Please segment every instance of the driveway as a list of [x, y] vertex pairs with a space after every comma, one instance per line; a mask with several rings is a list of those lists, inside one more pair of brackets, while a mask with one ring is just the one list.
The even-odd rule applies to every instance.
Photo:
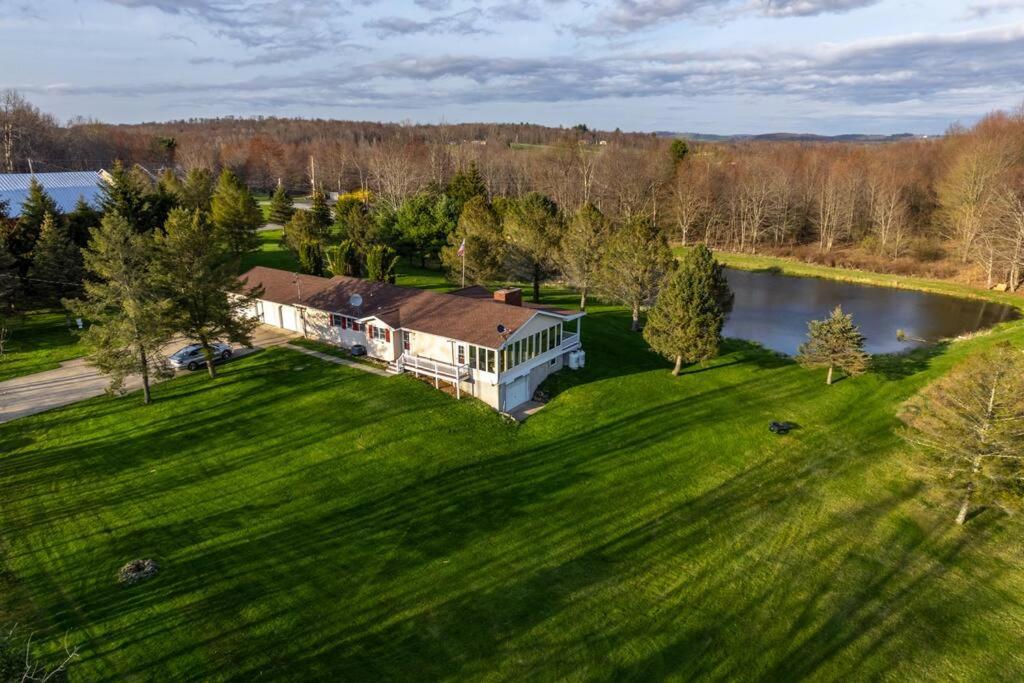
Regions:
[[[0, 382], [0, 423], [73, 403], [104, 394], [110, 380], [88, 364], [82, 359], [76, 359], [62, 363], [60, 368]], [[254, 349], [283, 345], [298, 335], [269, 326], [259, 326], [254, 335]], [[136, 375], [126, 379], [125, 390], [133, 391], [141, 388], [141, 380]], [[164, 348], [165, 353], [172, 353], [185, 344], [185, 340], [178, 340]], [[252, 352], [244, 347], [235, 347], [234, 352], [235, 358]]]

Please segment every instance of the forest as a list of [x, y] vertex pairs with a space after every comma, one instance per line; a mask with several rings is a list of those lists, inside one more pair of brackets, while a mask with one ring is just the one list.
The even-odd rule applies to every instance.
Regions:
[[[597, 210], [613, 229], [637, 218], [647, 220], [672, 244], [704, 243], [719, 250], [794, 256], [806, 261], [900, 274], [931, 276], [1016, 291], [1024, 279], [1024, 109], [992, 112], [970, 127], [952, 124], [943, 137], [902, 139], [884, 144], [750, 141], [689, 143], [652, 134], [592, 131], [584, 125], [556, 128], [525, 124], [450, 124], [428, 125], [276, 118], [225, 118], [117, 125], [81, 120], [60, 123], [12, 90], [0, 96], [0, 171], [9, 172], [41, 171], [109, 168], [116, 161], [182, 177], [191, 169], [204, 169], [214, 177], [228, 168], [255, 192], [270, 192], [279, 186], [293, 195], [309, 195], [313, 189], [362, 197], [363, 212], [382, 236], [362, 235], [371, 241], [390, 241], [398, 251], [435, 261], [452, 238], [459, 215], [435, 221], [431, 239], [393, 241], [393, 233], [402, 215], [416, 214], [419, 231], [428, 215], [444, 215], [445, 190], [471, 169], [500, 220], [503, 206], [535, 193], [547, 201], [559, 232], [584, 208]], [[543, 261], [557, 261], [554, 249]]]

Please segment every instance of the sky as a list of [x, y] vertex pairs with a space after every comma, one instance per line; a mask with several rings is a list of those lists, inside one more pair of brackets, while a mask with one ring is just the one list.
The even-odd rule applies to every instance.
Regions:
[[592, 128], [729, 134], [777, 132], [938, 134], [955, 122], [969, 124], [988, 111], [1024, 104], [1024, 0], [347, 0], [0, 0], [0, 89], [13, 88], [63, 121], [79, 115], [110, 122], [158, 121], [196, 117], [268, 115], [427, 123], [482, 121], [574, 126], [583, 122]]

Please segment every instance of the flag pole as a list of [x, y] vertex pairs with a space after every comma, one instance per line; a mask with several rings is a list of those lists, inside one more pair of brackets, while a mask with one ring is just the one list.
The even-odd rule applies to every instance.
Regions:
[[461, 285], [464, 289], [465, 285], [465, 251], [463, 248], [462, 261], [462, 278]]

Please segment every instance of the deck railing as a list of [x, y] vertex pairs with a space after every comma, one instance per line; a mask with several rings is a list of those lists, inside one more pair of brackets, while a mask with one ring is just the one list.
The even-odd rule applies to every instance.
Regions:
[[472, 378], [468, 364], [458, 365], [421, 357], [413, 354], [403, 353], [393, 364], [396, 371], [401, 372], [410, 372], [418, 376], [426, 376], [434, 379], [435, 387], [439, 386], [440, 381], [450, 382], [455, 386], [457, 398], [461, 395], [460, 381]]

